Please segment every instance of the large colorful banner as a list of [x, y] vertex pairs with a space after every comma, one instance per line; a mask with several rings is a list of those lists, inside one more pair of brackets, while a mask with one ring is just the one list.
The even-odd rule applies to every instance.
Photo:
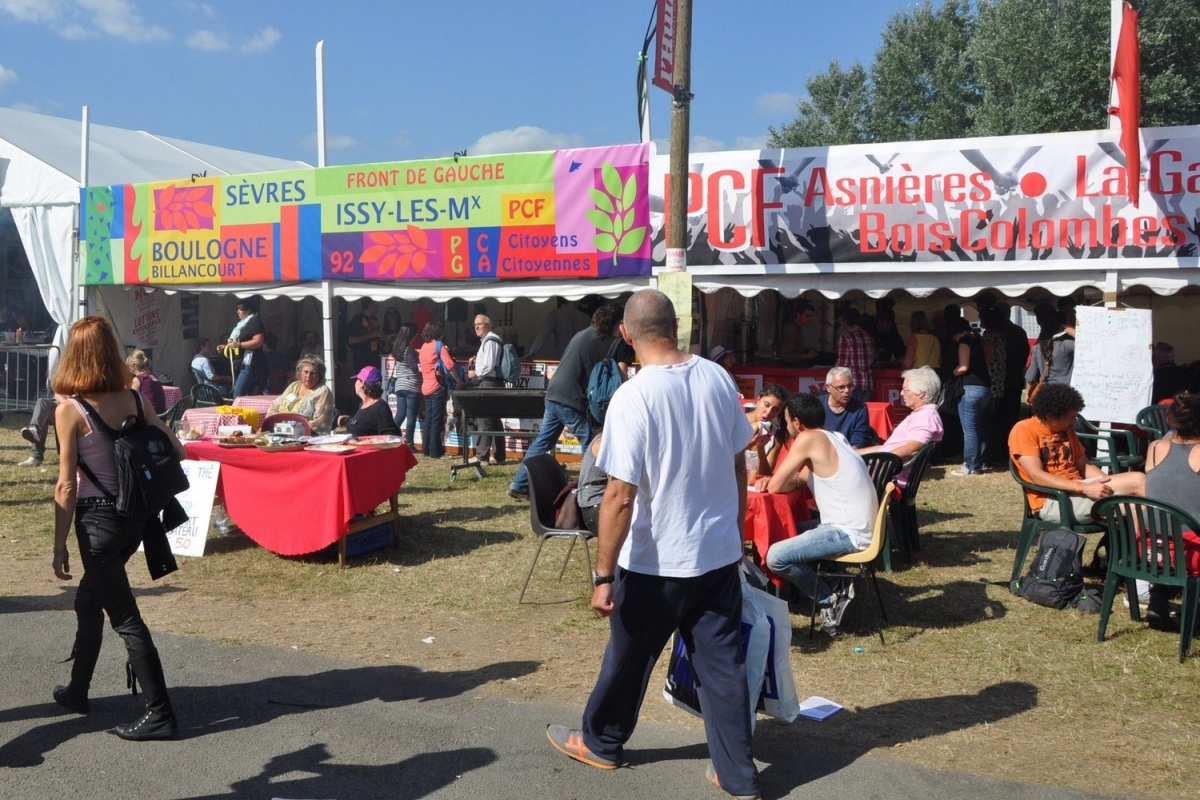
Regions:
[[[687, 268], [698, 274], [764, 274], [901, 271], [960, 271], [977, 262], [1001, 262], [1006, 270], [1078, 269], [1084, 262], [1143, 267], [1197, 267], [1200, 244], [1200, 127], [1143, 129], [1141, 204], [1128, 203], [1128, 174], [1116, 131], [787, 150], [693, 153], [690, 158]], [[652, 159], [651, 200], [655, 265], [664, 263], [670, 178], [668, 157]]]
[[86, 284], [177, 284], [341, 280], [593, 278], [650, 275], [649, 148], [641, 144], [551, 152], [334, 167], [223, 177], [200, 177], [159, 183], [89, 187], [82, 190], [81, 239], [85, 252], [81, 280]]

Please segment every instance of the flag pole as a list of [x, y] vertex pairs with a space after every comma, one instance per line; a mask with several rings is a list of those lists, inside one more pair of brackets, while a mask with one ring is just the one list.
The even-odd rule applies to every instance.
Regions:
[[[1110, 0], [1110, 37], [1109, 86], [1110, 90], [1108, 106], [1112, 108], [1118, 106], [1118, 97], [1116, 83], [1111, 77], [1115, 68], [1119, 38], [1123, 16], [1124, 0]], [[1108, 114], [1108, 130], [1120, 130], [1121, 124], [1118, 115], [1114, 114]]]

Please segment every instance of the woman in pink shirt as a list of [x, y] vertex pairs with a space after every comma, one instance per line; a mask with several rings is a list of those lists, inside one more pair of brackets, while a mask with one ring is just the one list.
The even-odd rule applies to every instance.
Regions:
[[[425, 455], [434, 458], [441, 458], [444, 454], [444, 438], [448, 393], [454, 378], [447, 380], [447, 374], [455, 376], [455, 363], [448, 349], [443, 345], [444, 327], [440, 322], [432, 321], [425, 325], [422, 334], [424, 342], [419, 351], [419, 363], [422, 382], [421, 389], [424, 400], [424, 417], [422, 427], [422, 447]], [[439, 361], [444, 370], [438, 369]]]

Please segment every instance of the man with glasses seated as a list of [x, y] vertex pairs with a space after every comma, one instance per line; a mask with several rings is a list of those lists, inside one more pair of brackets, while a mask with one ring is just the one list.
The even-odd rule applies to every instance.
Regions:
[[832, 367], [827, 374], [825, 386], [827, 392], [820, 397], [825, 413], [823, 429], [830, 432], [841, 433], [853, 448], [857, 449], [874, 445], [878, 439], [869, 423], [868, 411], [864, 402], [852, 396], [855, 385], [851, 370], [845, 367]]

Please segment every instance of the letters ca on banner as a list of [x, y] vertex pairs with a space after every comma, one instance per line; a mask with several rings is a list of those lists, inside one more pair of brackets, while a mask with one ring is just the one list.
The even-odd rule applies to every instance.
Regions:
[[85, 248], [81, 279], [86, 284], [181, 284], [340, 280], [419, 280], [555, 278], [583, 279], [650, 275], [649, 145], [641, 144], [538, 153], [334, 167], [142, 184], [89, 187], [82, 191], [81, 245]]
[[[1106, 261], [1150, 267], [1196, 267], [1200, 230], [1200, 128], [1145, 129], [1142, 202], [1136, 207], [1128, 203], [1128, 175], [1121, 150], [1108, 132], [1098, 132], [806, 149], [695, 154], [688, 177], [689, 271], [714, 274], [762, 273], [768, 265], [782, 265], [784, 272], [814, 272], [817, 264], [849, 272], [908, 269], [906, 264], [917, 261], [923, 271], [961, 271], [963, 262], [1002, 261], [1005, 269], [1078, 269], [1083, 261]], [[656, 253], [665, 247], [665, 211], [670, 204], [667, 156], [653, 159], [651, 194]]]

